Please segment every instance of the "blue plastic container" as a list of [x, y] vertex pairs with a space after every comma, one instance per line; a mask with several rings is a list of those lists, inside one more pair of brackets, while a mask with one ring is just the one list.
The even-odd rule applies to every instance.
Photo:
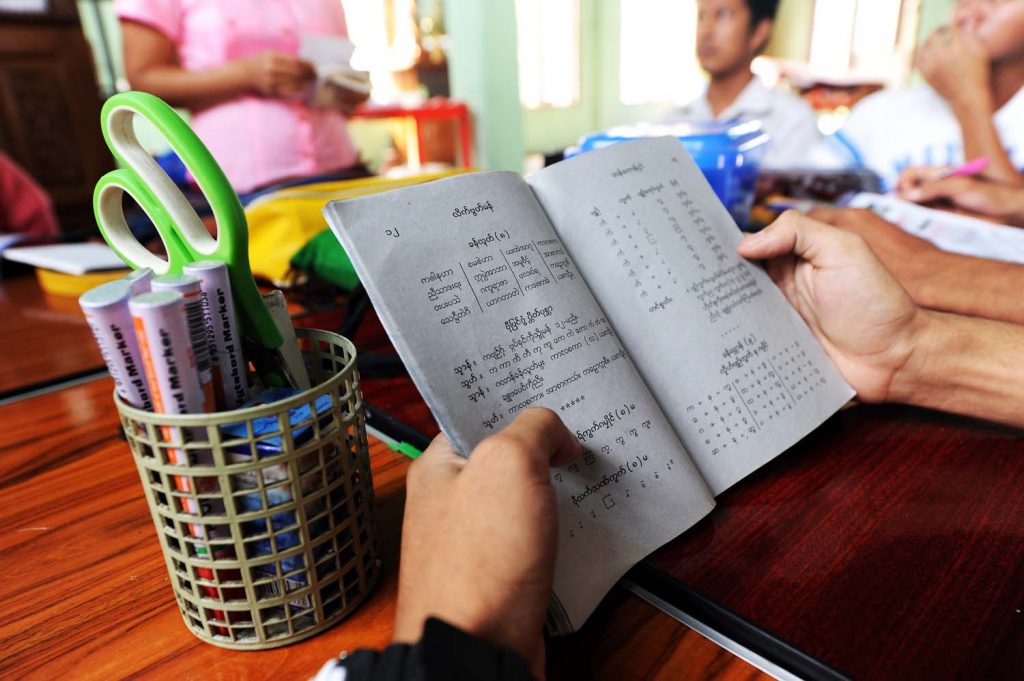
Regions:
[[704, 123], [678, 122], [625, 126], [583, 136], [577, 147], [566, 151], [566, 158], [620, 142], [643, 137], [670, 136], [678, 137], [706, 178], [715, 193], [742, 230], [746, 226], [755, 194], [756, 182], [761, 160], [769, 142], [769, 138], [758, 121], [729, 121]]

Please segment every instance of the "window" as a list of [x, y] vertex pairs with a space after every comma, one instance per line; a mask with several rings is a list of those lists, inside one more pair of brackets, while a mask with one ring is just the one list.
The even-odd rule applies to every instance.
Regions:
[[919, 0], [904, 0], [898, 3], [887, 0], [830, 0], [815, 2], [809, 58], [810, 71], [820, 76], [831, 77], [852, 75], [861, 79], [878, 80], [892, 86], [904, 84], [909, 74], [916, 35]]
[[682, 104], [693, 100], [703, 91], [705, 79], [697, 61], [695, 51], [697, 9], [695, 0], [622, 0], [620, 7], [620, 95], [622, 103], [628, 105], [669, 102]]
[[516, 0], [516, 19], [517, 25], [519, 88], [521, 104], [529, 110], [549, 107], [569, 107], [578, 103], [580, 96], [580, 13], [579, 0]]
[[352, 67], [370, 72], [373, 100], [383, 102], [393, 102], [401, 99], [401, 93], [392, 73], [409, 69], [414, 66], [419, 55], [419, 50], [415, 30], [415, 9], [413, 0], [377, 0], [371, 3], [364, 0], [342, 0], [349, 36], [356, 48], [352, 58]]

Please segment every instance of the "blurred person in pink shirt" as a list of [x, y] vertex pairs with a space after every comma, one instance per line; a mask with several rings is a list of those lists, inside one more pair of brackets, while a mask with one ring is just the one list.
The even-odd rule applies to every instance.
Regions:
[[346, 128], [345, 116], [367, 95], [337, 88], [334, 108], [311, 108], [306, 95], [315, 75], [313, 65], [297, 56], [302, 39], [306, 34], [347, 38], [346, 20], [339, 0], [116, 0], [116, 11], [121, 23], [127, 77], [133, 88], [153, 93], [172, 105], [192, 110], [192, 127], [213, 154], [237, 192], [242, 193], [304, 177], [317, 176], [328, 179], [367, 175]]
[[0, 151], [0, 234], [20, 234], [34, 241], [48, 240], [58, 235], [59, 228], [50, 197], [45, 191], [28, 173], [5, 154]]

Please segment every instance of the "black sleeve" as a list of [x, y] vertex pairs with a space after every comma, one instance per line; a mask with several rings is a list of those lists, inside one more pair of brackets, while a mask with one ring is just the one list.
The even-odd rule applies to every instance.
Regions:
[[361, 648], [338, 662], [346, 671], [345, 681], [436, 681], [454, 679], [469, 681], [530, 681], [531, 677], [525, 661], [513, 651], [496, 647], [439, 619], [430, 618], [425, 622], [422, 639], [415, 645], [393, 644], [382, 652]]

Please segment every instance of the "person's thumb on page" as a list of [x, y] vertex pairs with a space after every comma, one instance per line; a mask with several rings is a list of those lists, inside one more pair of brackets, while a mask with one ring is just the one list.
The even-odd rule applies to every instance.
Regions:
[[842, 233], [797, 211], [788, 210], [761, 231], [750, 235], [741, 241], [738, 249], [740, 254], [749, 259], [766, 260], [789, 254], [794, 255], [808, 262], [812, 261], [822, 265], [835, 260], [835, 256], [842, 252], [842, 242], [847, 239]]

